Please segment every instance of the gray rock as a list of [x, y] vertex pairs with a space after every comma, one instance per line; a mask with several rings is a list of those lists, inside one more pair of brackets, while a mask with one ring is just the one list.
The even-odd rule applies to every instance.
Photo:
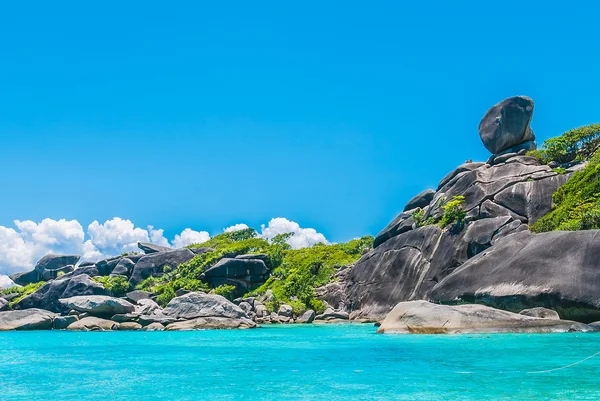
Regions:
[[571, 174], [564, 174], [549, 177], [543, 180], [520, 182], [513, 185], [505, 189], [494, 196], [494, 202], [519, 215], [526, 217], [528, 223], [533, 224], [540, 218], [552, 210], [552, 196], [554, 192], [570, 178]]
[[37, 262], [35, 268], [33, 269], [39, 272], [42, 272], [46, 270], [57, 270], [69, 265], [73, 266], [76, 265], [80, 258], [80, 256], [76, 255], [60, 255], [50, 254], [45, 256]]
[[174, 248], [165, 247], [150, 243], [146, 243], [138, 242], [137, 246], [140, 249], [147, 255], [155, 253], [166, 252], [172, 251], [173, 249]]
[[73, 309], [82, 312], [86, 312], [94, 316], [112, 316], [118, 314], [124, 314], [134, 312], [135, 306], [125, 300], [108, 296], [96, 295], [85, 295], [83, 296], [77, 296], [59, 300], [59, 302], [69, 309]]
[[58, 316], [54, 318], [53, 325], [54, 329], [59, 330], [63, 330], [73, 323], [79, 320], [78, 316], [72, 315], [68, 315], [66, 316]]
[[59, 302], [59, 299], [85, 295], [107, 295], [108, 291], [100, 284], [94, 281], [88, 275], [80, 275], [72, 277], [64, 278], [64, 277], [48, 282], [43, 285], [35, 292], [19, 301], [15, 307], [17, 309], [21, 309], [38, 308], [60, 313], [67, 313], [70, 309]]
[[600, 320], [600, 262], [597, 257], [600, 252], [600, 231], [592, 230], [588, 231], [565, 232], [557, 231], [533, 235], [527, 231], [516, 233], [501, 239], [483, 253], [469, 260], [437, 284], [429, 296], [434, 302], [453, 303], [459, 300], [470, 303], [483, 303], [490, 306], [517, 312], [524, 309], [542, 306], [557, 311], [561, 317], [572, 320], [587, 322]]
[[255, 259], [262, 260], [266, 264], [269, 260], [269, 256], [270, 255], [261, 253], [262, 254], [249, 254], [239, 255], [234, 258], [236, 259]]
[[262, 304], [260, 304], [256, 306], [255, 309], [256, 316], [260, 318], [265, 317], [269, 314], [268, 313], [266, 307]]
[[403, 212], [399, 215], [391, 222], [376, 236], [374, 240], [373, 247], [376, 248], [382, 244], [386, 241], [405, 232], [409, 231], [413, 229], [414, 220], [411, 216], [419, 209], [415, 209]]
[[172, 299], [164, 309], [163, 313], [168, 316], [181, 319], [193, 319], [201, 317], [222, 317], [239, 319], [248, 317], [246, 313], [239, 307], [220, 295], [212, 294], [206, 294], [197, 292], [193, 292], [182, 296]]
[[274, 300], [274, 296], [272, 290], [270, 289], [268, 289], [263, 295], [258, 298], [258, 300], [262, 303], [271, 302]]
[[133, 270], [135, 264], [131, 259], [127, 258], [123, 258], [119, 260], [114, 269], [112, 270], [111, 275], [120, 275], [129, 276]]
[[40, 281], [40, 273], [34, 269], [33, 271], [17, 273], [10, 275], [9, 277], [14, 283], [22, 286], [26, 286], [28, 284], [35, 283]]
[[547, 319], [560, 320], [559, 314], [554, 310], [541, 307], [526, 309], [518, 313], [519, 314], [532, 317], [541, 318]]
[[119, 324], [110, 320], [103, 319], [95, 317], [86, 317], [82, 319], [72, 323], [67, 328], [67, 330], [78, 331], [109, 331], [118, 329]]
[[64, 267], [52, 270], [45, 270], [39, 274], [40, 280], [43, 281], [49, 281], [57, 278], [60, 277], [65, 274], [70, 273], [74, 271], [74, 267], [73, 265], [69, 265]]
[[188, 248], [195, 254], [202, 254], [215, 251], [215, 249], [214, 248], [204, 247], [196, 247], [192, 248]]
[[118, 323], [122, 323], [136, 321], [140, 316], [140, 314], [134, 312], [135, 313], [120, 314], [116, 314], [109, 319]]
[[277, 313], [280, 316], [291, 318], [293, 315], [293, 308], [289, 305], [284, 304], [282, 305], [281, 305]]
[[21, 310], [17, 310], [0, 312], [0, 331], [21, 330], [43, 330], [52, 329], [53, 321], [56, 315], [49, 311], [33, 308], [35, 309]]
[[269, 275], [269, 270], [263, 260], [259, 259], [247, 259], [223, 258], [216, 264], [204, 272], [202, 277], [212, 288], [222, 285], [233, 285], [237, 288], [234, 292], [234, 297], [240, 296], [262, 285], [267, 279]]
[[156, 313], [154, 312], [159, 312], [162, 310], [158, 304], [154, 301], [150, 299], [142, 299], [137, 302], [137, 305], [135, 305], [135, 313], [137, 313], [141, 315], [150, 315]]
[[319, 315], [316, 316], [314, 320], [321, 320], [325, 321], [334, 320], [348, 320], [350, 315], [346, 312], [342, 311], [335, 311], [331, 308], [327, 308], [323, 314]]
[[415, 209], [419, 208], [423, 208], [429, 205], [435, 195], [435, 191], [431, 190], [432, 189], [428, 189], [418, 194], [408, 201], [404, 208], [404, 212]]
[[9, 301], [3, 298], [0, 298], [0, 311], [4, 311], [8, 309], [9, 307]]
[[479, 127], [479, 131], [480, 137], [485, 147], [493, 154], [497, 154], [522, 143], [535, 140], [535, 136], [529, 126], [532, 118], [534, 107], [533, 101], [530, 98], [522, 96], [517, 96], [506, 99], [492, 107], [486, 114], [481, 121]]
[[161, 313], [157, 314], [149, 315], [142, 315], [138, 317], [138, 322], [144, 327], [152, 324], [157, 323], [165, 326], [171, 323], [181, 320], [170, 316], [167, 316]]
[[159, 277], [163, 275], [165, 266], [169, 266], [171, 269], [175, 269], [181, 264], [190, 260], [196, 255], [193, 252], [183, 247], [182, 249], [172, 250], [150, 254], [142, 257], [135, 265], [129, 281], [130, 288], [132, 288], [139, 284], [150, 276]]
[[257, 327], [256, 323], [247, 318], [234, 318], [212, 317], [200, 317], [193, 319], [169, 324], [166, 328], [166, 330], [173, 331], [197, 330], [216, 329], [245, 329]]
[[315, 319], [316, 314], [314, 310], [309, 310], [303, 313], [303, 315], [296, 319], [296, 323], [308, 324], [312, 323]]
[[136, 331], [142, 329], [142, 325], [138, 323], [134, 322], [125, 322], [119, 324], [117, 329], [120, 331]]
[[444, 187], [452, 181], [455, 181], [466, 173], [481, 168], [487, 163], [477, 162], [475, 163], [466, 163], [459, 166], [455, 169], [449, 173], [442, 179], [438, 185], [438, 191]]
[[461, 305], [455, 306], [439, 305], [424, 301], [401, 302], [388, 314], [377, 331], [379, 333], [406, 334], [447, 334], [470, 333], [500, 333], [504, 332], [521, 333], [585, 331], [592, 330], [586, 325], [576, 322], [537, 318], [527, 316], [500, 310], [481, 305]]
[[241, 302], [240, 301], [239, 306], [246, 314], [249, 314], [253, 309], [249, 302]]
[[152, 323], [146, 326], [141, 329], [143, 331], [163, 331], [165, 330], [165, 326], [164, 326], [160, 323], [154, 322], [156, 323]]
[[136, 290], [127, 293], [126, 296], [131, 302], [136, 303], [139, 301], [143, 299], [150, 299], [152, 293], [145, 291], [140, 290]]
[[61, 281], [63, 279], [71, 278], [76, 276], [85, 275], [92, 277], [100, 276], [100, 274], [95, 264], [92, 265], [80, 266], [76, 268], [73, 272], [65, 274], [60, 277]]
[[118, 256], [113, 257], [96, 262], [95, 266], [101, 276], [107, 276], [111, 274], [118, 264], [124, 257]]

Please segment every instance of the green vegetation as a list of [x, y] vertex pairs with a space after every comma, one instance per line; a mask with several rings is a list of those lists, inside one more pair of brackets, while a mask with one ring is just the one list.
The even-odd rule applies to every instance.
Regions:
[[281, 265], [273, 270], [271, 277], [257, 290], [253, 291], [251, 295], [263, 294], [269, 289], [273, 291], [274, 300], [265, 304], [269, 312], [276, 311], [282, 303], [286, 303], [293, 307], [296, 314], [307, 309], [313, 309], [318, 313], [322, 312], [325, 307], [324, 303], [315, 297], [315, 288], [327, 284], [331, 279], [333, 275], [339, 268], [356, 262], [360, 257], [364, 249], [372, 246], [373, 238], [369, 236], [353, 240], [347, 243], [330, 245], [317, 244], [312, 247], [294, 250], [290, 249], [283, 251], [284, 255]]
[[600, 144], [600, 124], [594, 124], [574, 129], [566, 132], [559, 137], [551, 138], [545, 141], [540, 149], [528, 152], [528, 155], [538, 158], [543, 165], [553, 161], [560, 163], [566, 163], [575, 160], [585, 160], [591, 157]]
[[530, 229], [534, 232], [544, 232], [556, 230], [577, 230], [600, 229], [600, 150], [590, 159], [585, 169], [574, 173], [570, 179], [554, 193], [553, 198], [554, 205], [552, 211], [537, 221]]
[[442, 228], [449, 227], [447, 226], [452, 225], [452, 229], [455, 230], [460, 231], [464, 225], [465, 222], [466, 212], [463, 210], [462, 205], [465, 199], [461, 194], [460, 196], [454, 196], [453, 199], [447, 202], [442, 206], [444, 213], [438, 224]]
[[228, 285], [224, 284], [217, 287], [211, 291], [211, 293], [223, 296], [224, 297], [231, 301], [233, 301], [234, 297], [234, 292], [237, 288], [233, 285]]
[[25, 286], [15, 286], [1, 290], [0, 294], [4, 295], [15, 294], [15, 293], [20, 295], [14, 299], [10, 301], [9, 305], [12, 307], [24, 298], [29, 295], [38, 290], [46, 282], [31, 283]]
[[125, 295], [128, 289], [129, 284], [127, 278], [120, 276], [111, 277], [109, 276], [97, 276], [92, 278], [93, 280], [103, 285], [105, 289], [109, 290], [112, 295], [116, 297], [121, 297]]

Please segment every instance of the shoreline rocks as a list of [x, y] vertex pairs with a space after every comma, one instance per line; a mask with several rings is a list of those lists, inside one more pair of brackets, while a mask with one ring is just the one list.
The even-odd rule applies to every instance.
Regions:
[[577, 331], [581, 332], [594, 331], [590, 326], [578, 322], [532, 317], [474, 304], [453, 306], [435, 304], [425, 301], [410, 301], [397, 304], [394, 308], [386, 317], [376, 333], [401, 334], [460, 334], [483, 333], [556, 333]]

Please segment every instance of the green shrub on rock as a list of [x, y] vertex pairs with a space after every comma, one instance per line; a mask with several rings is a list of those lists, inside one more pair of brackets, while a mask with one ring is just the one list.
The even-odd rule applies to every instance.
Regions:
[[465, 199], [462, 195], [460, 196], [454, 196], [453, 199], [442, 206], [444, 213], [438, 224], [441, 228], [445, 228], [452, 224], [453, 228], [459, 231], [464, 225], [466, 214], [462, 207]]
[[127, 278], [122, 276], [116, 276], [112, 277], [108, 276], [97, 276], [92, 278], [93, 280], [103, 285], [105, 289], [109, 290], [112, 295], [116, 297], [121, 297], [125, 295], [129, 288], [129, 284]]
[[554, 205], [552, 211], [541, 218], [529, 228], [534, 232], [544, 232], [556, 230], [577, 230], [600, 229], [600, 184], [600, 150], [589, 161], [585, 169], [575, 172], [571, 178], [554, 193], [553, 198]]
[[231, 301], [233, 301], [236, 288], [234, 285], [230, 285], [224, 284], [217, 287], [211, 291], [211, 293], [223, 296], [224, 297]]
[[24, 298], [29, 295], [38, 290], [45, 282], [40, 282], [27, 284], [26, 286], [15, 286], [1, 290], [0, 294], [4, 295], [15, 294], [19, 294], [19, 296], [10, 301], [9, 304], [11, 307], [16, 304]]
[[543, 164], [547, 164], [551, 161], [555, 161], [559, 163], [566, 163], [577, 159], [584, 160], [592, 156], [595, 151], [600, 144], [600, 124], [594, 124], [570, 130], [560, 136], [546, 140], [540, 149], [528, 152], [528, 155], [535, 157]]

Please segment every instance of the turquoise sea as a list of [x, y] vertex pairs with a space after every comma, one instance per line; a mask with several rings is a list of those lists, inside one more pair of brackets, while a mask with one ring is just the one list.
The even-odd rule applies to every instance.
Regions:
[[600, 334], [474, 335], [434, 336], [416, 335], [376, 335], [373, 325], [335, 325], [275, 326], [243, 331], [133, 332], [78, 333], [54, 331], [0, 333], [0, 400], [329, 400], [600, 400], [600, 355], [569, 368], [547, 373], [527, 373], [532, 371], [549, 370], [579, 361], [600, 351]]

